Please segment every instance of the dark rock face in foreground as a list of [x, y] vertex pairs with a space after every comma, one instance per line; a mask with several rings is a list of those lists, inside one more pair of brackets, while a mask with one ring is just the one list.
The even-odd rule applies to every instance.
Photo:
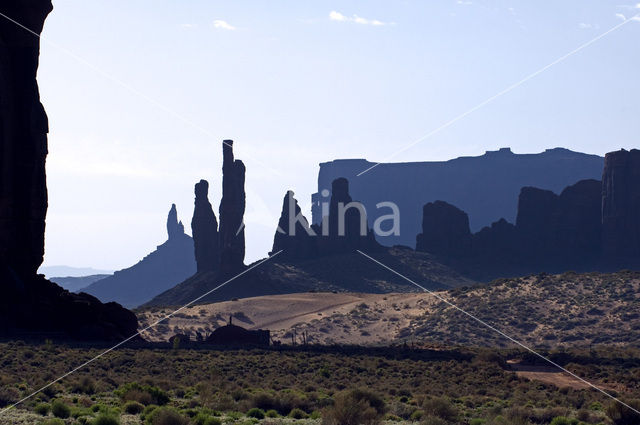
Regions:
[[233, 140], [224, 140], [223, 145], [223, 180], [222, 197], [219, 210], [220, 222], [220, 244], [221, 248], [220, 269], [223, 274], [228, 274], [241, 271], [244, 266], [245, 246], [245, 237], [243, 220], [245, 209], [245, 166], [241, 160], [234, 160]]
[[[46, 334], [63, 338], [112, 340], [127, 337], [137, 333], [137, 319], [131, 312], [114, 303], [102, 304], [93, 296], [72, 294], [36, 274], [44, 256], [44, 236], [47, 199], [45, 164], [47, 149], [48, 119], [40, 101], [36, 76], [39, 59], [39, 38], [5, 18], [0, 18], [0, 286], [2, 293], [0, 300], [0, 336]], [[0, 12], [40, 35], [45, 19], [52, 9], [50, 0], [30, 0], [26, 1], [5, 1], [0, 3]]]
[[112, 275], [97, 281], [80, 290], [95, 296], [104, 302], [111, 301], [117, 302], [128, 308], [134, 308], [148, 301], [154, 297], [181, 282], [196, 272], [196, 264], [194, 256], [194, 242], [192, 238], [184, 233], [184, 229], [177, 220], [177, 211], [174, 204], [169, 214], [167, 222], [168, 240], [133, 266], [116, 272]]
[[634, 149], [630, 151], [622, 150], [610, 153], [605, 156], [605, 165], [603, 175], [602, 221], [603, 225], [603, 248], [605, 257], [610, 261], [618, 263], [632, 261], [637, 263], [640, 258], [640, 150]]
[[208, 198], [208, 191], [209, 185], [206, 180], [202, 180], [195, 185], [195, 201], [194, 212], [191, 224], [194, 243], [195, 255], [197, 266], [197, 272], [212, 271], [217, 270], [219, 266], [220, 256], [218, 226], [216, 217]]

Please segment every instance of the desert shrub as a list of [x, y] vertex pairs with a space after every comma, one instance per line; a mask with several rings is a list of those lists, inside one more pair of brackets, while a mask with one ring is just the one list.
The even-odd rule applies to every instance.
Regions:
[[125, 401], [136, 401], [142, 404], [147, 405], [153, 404], [163, 406], [169, 402], [169, 397], [166, 392], [156, 387], [148, 385], [143, 385], [133, 382], [124, 385], [114, 392]]
[[448, 425], [448, 422], [447, 422], [441, 418], [436, 416], [425, 416], [420, 423], [422, 425]]
[[50, 407], [48, 404], [42, 403], [37, 405], [34, 408], [34, 412], [43, 416], [47, 416], [49, 412], [50, 408]]
[[484, 425], [486, 422], [486, 420], [481, 418], [475, 418], [470, 420], [469, 425]]
[[116, 416], [107, 414], [101, 414], [95, 419], [91, 422], [91, 425], [120, 425], [120, 421], [119, 420]]
[[95, 393], [96, 390], [94, 381], [89, 377], [84, 377], [72, 385], [71, 391], [75, 393], [81, 393], [90, 395]]
[[221, 425], [221, 420], [210, 415], [209, 413], [205, 412], [199, 412], [192, 420], [193, 424], [196, 425]]
[[295, 409], [292, 409], [288, 416], [291, 418], [296, 419], [305, 419], [309, 416], [303, 410], [298, 408], [293, 408]]
[[188, 419], [181, 415], [176, 411], [170, 408], [164, 407], [160, 407], [155, 409], [150, 413], [146, 419], [146, 425], [186, 425], [190, 422]]
[[557, 417], [553, 418], [550, 424], [553, 425], [576, 425], [578, 424], [578, 420], [574, 419], [570, 419], [566, 417], [562, 416]]
[[448, 400], [444, 398], [432, 398], [434, 399], [429, 399], [424, 402], [423, 407], [424, 411], [428, 416], [432, 416], [440, 418], [447, 422], [454, 422], [458, 416], [458, 411], [456, 407]]
[[142, 404], [136, 401], [129, 401], [124, 404], [124, 409], [125, 413], [135, 415], [140, 413], [144, 411], [145, 406]]
[[71, 413], [71, 411], [70, 407], [60, 400], [56, 400], [51, 403], [51, 411], [52, 413], [55, 417], [64, 419], [70, 417]]
[[410, 419], [413, 421], [418, 421], [424, 416], [424, 412], [420, 410], [415, 410], [412, 414], [411, 412]]
[[[616, 401], [613, 401], [607, 406], [606, 411], [607, 415], [615, 425], [637, 425], [640, 421], [640, 415], [627, 407]], [[627, 404], [636, 410], [640, 410], [640, 400], [633, 400], [627, 403]]]
[[65, 423], [62, 419], [56, 418], [51, 418], [42, 423], [42, 425], [65, 425]]
[[262, 409], [258, 408], [252, 408], [247, 412], [247, 416], [250, 417], [252, 417], [258, 419], [264, 419], [265, 417], [265, 413]]
[[280, 416], [277, 411], [273, 409], [270, 409], [266, 411], [265, 416], [269, 418], [276, 418]]
[[0, 387], [0, 408], [16, 402], [20, 399], [20, 392], [16, 388], [8, 386], [3, 386], [5, 387]]
[[332, 407], [326, 409], [323, 415], [322, 424], [325, 425], [378, 425], [381, 421], [382, 413], [372, 406], [366, 398], [362, 397], [362, 392], [353, 390], [351, 391], [343, 392], [336, 395], [334, 403]]

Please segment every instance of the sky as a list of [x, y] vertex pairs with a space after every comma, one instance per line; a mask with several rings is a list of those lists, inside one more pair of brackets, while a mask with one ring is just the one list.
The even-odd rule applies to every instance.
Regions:
[[[336, 1], [88, 0], [54, 0], [54, 9], [44, 27], [38, 78], [42, 100], [50, 119], [48, 171], [49, 209], [47, 222], [45, 264], [115, 270], [131, 266], [166, 240], [166, 215], [174, 202], [189, 234], [195, 183], [203, 178], [210, 182], [210, 198], [217, 214], [221, 185], [222, 139], [234, 139], [236, 157], [247, 165], [246, 263], [265, 257], [270, 249], [285, 192], [292, 189], [310, 219], [310, 195], [316, 191], [318, 163], [341, 158], [365, 158], [371, 161], [435, 161], [470, 155], [509, 146], [515, 153], [532, 153], [559, 146], [595, 154], [639, 146], [640, 79], [640, 18], [640, 4], [598, 0], [569, 0], [560, 2], [455, 0], [405, 1]], [[473, 111], [425, 140], [394, 156], [395, 152], [469, 110]], [[488, 103], [483, 103], [538, 70], [542, 72]], [[550, 67], [544, 68], [622, 23], [620, 27]]]

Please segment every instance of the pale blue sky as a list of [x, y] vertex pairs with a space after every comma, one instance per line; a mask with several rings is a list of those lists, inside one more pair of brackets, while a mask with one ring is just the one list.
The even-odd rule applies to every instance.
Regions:
[[[211, 182], [210, 197], [216, 208], [220, 197], [221, 139], [230, 138], [236, 141], [236, 156], [247, 164], [247, 261], [263, 257], [270, 249], [284, 193], [292, 188], [309, 217], [309, 195], [315, 191], [318, 163], [338, 158], [364, 158], [380, 162], [398, 149], [611, 28], [640, 11], [633, 3], [597, 0], [547, 1], [266, 1], [142, 0], [133, 1], [54, 0], [54, 9], [45, 26], [39, 76], [42, 99], [51, 121], [49, 169], [50, 206], [47, 226], [45, 263], [113, 269], [130, 266], [166, 239], [164, 222], [171, 203], [177, 203], [179, 216], [190, 231], [194, 183], [203, 177]], [[633, 21], [424, 142], [397, 156], [394, 161], [441, 160], [511, 145], [516, 153], [535, 152], [558, 146], [595, 154], [639, 146], [640, 81], [640, 22]], [[133, 93], [112, 79], [118, 80], [138, 93]]]

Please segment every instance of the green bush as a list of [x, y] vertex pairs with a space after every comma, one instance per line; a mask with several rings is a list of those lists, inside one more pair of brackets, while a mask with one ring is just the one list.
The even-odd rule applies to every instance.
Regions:
[[280, 416], [277, 411], [273, 409], [270, 409], [266, 411], [265, 416], [269, 418], [276, 418]]
[[71, 413], [71, 411], [70, 407], [60, 400], [56, 400], [52, 402], [51, 407], [51, 411], [54, 416], [58, 418], [66, 419], [66, 418], [70, 417]]
[[165, 407], [158, 407], [151, 412], [146, 419], [146, 425], [187, 425], [190, 421], [173, 409]]
[[295, 408], [291, 410], [288, 416], [291, 418], [296, 419], [305, 419], [308, 417], [307, 413], [303, 411], [304, 410], [297, 408]]
[[115, 416], [107, 414], [101, 414], [95, 419], [91, 422], [91, 425], [120, 425], [120, 423], [119, 419]]
[[50, 407], [48, 404], [42, 403], [43, 404], [39, 404], [34, 407], [34, 412], [43, 416], [47, 416], [49, 412], [50, 408]]
[[247, 416], [250, 417], [252, 417], [258, 419], [264, 419], [265, 417], [265, 413], [262, 409], [258, 408], [252, 408], [247, 412]]
[[553, 418], [550, 424], [553, 425], [578, 425], [579, 421], [576, 419], [570, 419], [566, 417], [562, 416], [557, 417]]
[[139, 414], [144, 411], [145, 407], [144, 405], [136, 401], [129, 401], [125, 403], [124, 408], [125, 413], [135, 415]]
[[220, 419], [210, 416], [212, 415], [207, 412], [203, 411], [200, 411], [192, 420], [193, 424], [196, 425], [221, 425], [221, 423]]

